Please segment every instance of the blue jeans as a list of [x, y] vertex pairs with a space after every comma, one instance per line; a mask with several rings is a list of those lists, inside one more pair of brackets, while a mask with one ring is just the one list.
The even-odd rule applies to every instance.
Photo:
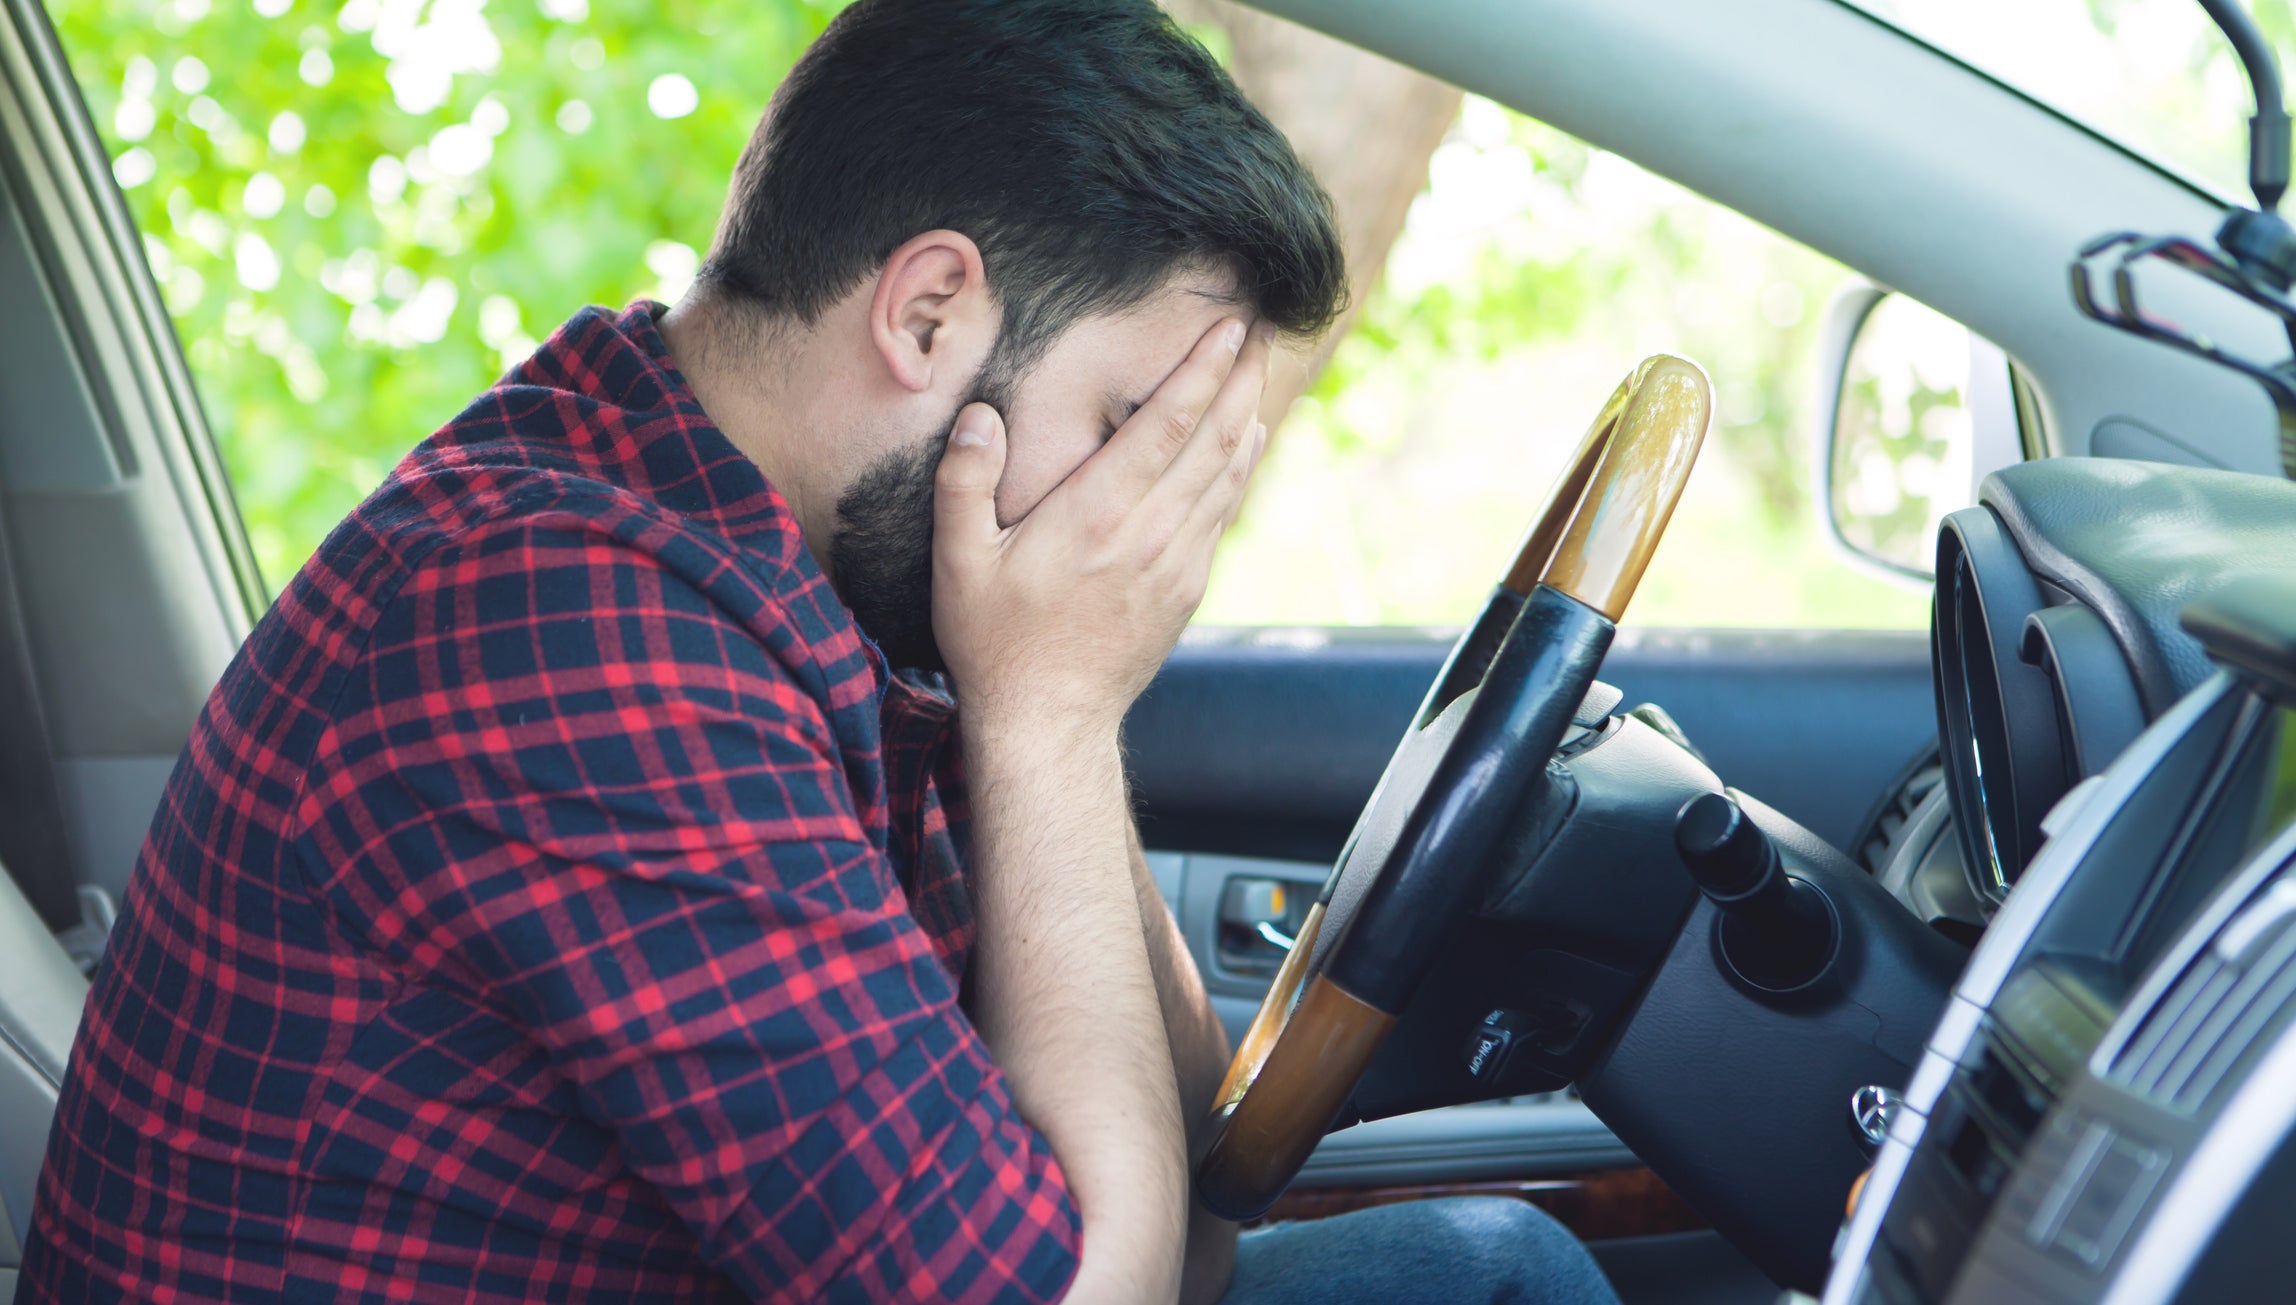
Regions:
[[1454, 1197], [1374, 1207], [1320, 1220], [1279, 1224], [1240, 1235], [1233, 1277], [1220, 1305], [1323, 1305], [1328, 1302], [1363, 1301], [1384, 1305], [1617, 1305], [1617, 1297], [1588, 1252], [1568, 1231], [1535, 1206], [1505, 1197]]

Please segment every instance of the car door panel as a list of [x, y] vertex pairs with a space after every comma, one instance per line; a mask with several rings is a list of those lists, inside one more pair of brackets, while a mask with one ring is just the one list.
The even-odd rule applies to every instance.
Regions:
[[[1125, 738], [1147, 843], [1160, 850], [1252, 856], [1330, 864], [1449, 647], [1449, 635], [1414, 631], [1193, 631], [1131, 713]], [[1919, 631], [1626, 630], [1621, 632], [1602, 673], [1631, 703], [1654, 702], [1668, 711], [1726, 782], [1749, 791], [1838, 846], [1846, 845], [1888, 782], [1935, 732], [1927, 637]]]

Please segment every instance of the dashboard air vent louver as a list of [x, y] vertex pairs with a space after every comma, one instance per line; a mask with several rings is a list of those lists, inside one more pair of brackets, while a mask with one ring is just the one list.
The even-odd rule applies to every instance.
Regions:
[[2110, 1078], [2160, 1105], [2189, 1113], [2201, 1109], [2246, 1057], [2296, 1014], [2296, 878], [2283, 877], [2266, 889], [2189, 963], [2112, 1062]]

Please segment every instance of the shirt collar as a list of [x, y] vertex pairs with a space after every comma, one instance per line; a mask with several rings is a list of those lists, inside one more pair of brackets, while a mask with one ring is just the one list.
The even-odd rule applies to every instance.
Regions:
[[758, 562], [792, 605], [817, 611], [832, 644], [858, 643], [880, 693], [890, 678], [884, 658], [835, 594], [805, 541], [787, 501], [749, 457], [738, 450], [704, 411], [657, 327], [663, 304], [642, 298], [618, 313], [599, 306], [583, 307], [531, 356], [504, 378], [503, 387], [541, 387], [576, 407], [561, 420], [575, 471], [642, 496], [731, 542]]
[[564, 423], [571, 454], [583, 472], [646, 497], [809, 581], [822, 579], [788, 504], [751, 459], [736, 448], [704, 411], [661, 336], [656, 320], [665, 307], [656, 301], [638, 300], [619, 313], [597, 306], [581, 309], [504, 381], [506, 385], [536, 385], [563, 393], [583, 409]]

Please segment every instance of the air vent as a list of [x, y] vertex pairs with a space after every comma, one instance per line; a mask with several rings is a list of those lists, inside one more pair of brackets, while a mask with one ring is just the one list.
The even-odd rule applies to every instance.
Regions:
[[1854, 855], [1868, 873], [1878, 875], [1888, 866], [1918, 808], [1944, 780], [1944, 771], [1935, 748], [1929, 748], [1908, 770], [1885, 796], [1881, 805], [1869, 814], [1853, 847]]
[[2296, 1012], [2296, 878], [2283, 877], [2266, 889], [2202, 950], [2144, 1020], [2110, 1067], [2109, 1078], [2154, 1102], [2190, 1114], [2209, 1104], [2222, 1084]]

